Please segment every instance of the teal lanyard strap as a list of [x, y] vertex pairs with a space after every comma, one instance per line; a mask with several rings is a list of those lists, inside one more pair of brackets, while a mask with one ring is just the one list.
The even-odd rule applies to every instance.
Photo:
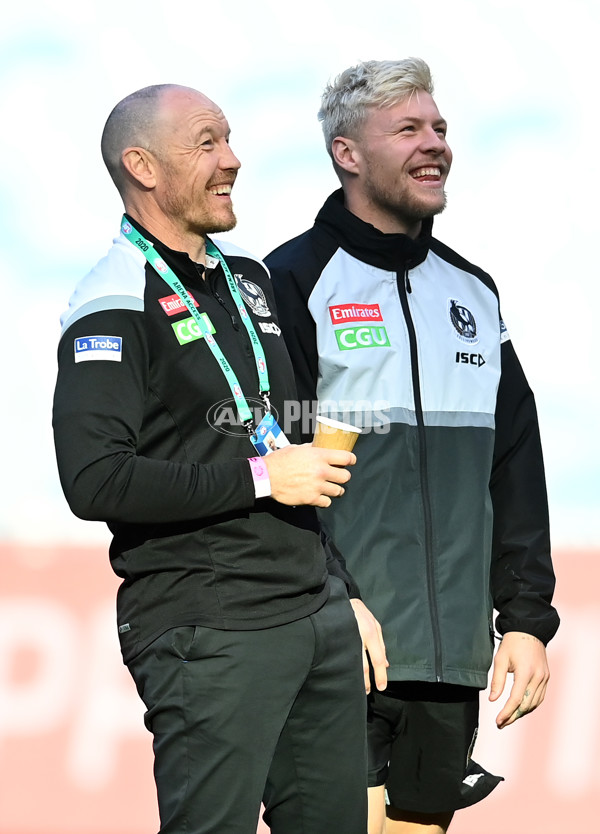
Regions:
[[[121, 231], [128, 240], [140, 249], [150, 264], [180, 298], [187, 308], [197, 324], [207, 345], [218, 362], [228, 383], [237, 406], [240, 418], [250, 434], [254, 433], [253, 414], [249, 407], [236, 375], [222, 352], [202, 314], [198, 311], [186, 289], [173, 271], [158, 254], [151, 243], [124, 217], [121, 226]], [[221, 253], [211, 242], [207, 241], [207, 253], [218, 259], [225, 273], [230, 293], [248, 332], [253, 349], [259, 378], [259, 389], [267, 411], [271, 410], [268, 396], [270, 391], [266, 360], [262, 346], [236, 285], [235, 281]]]
[[259, 381], [259, 390], [267, 406], [267, 411], [270, 410], [269, 398], [270, 388], [266, 359], [262, 345], [239, 291], [238, 286], [232, 275], [223, 255], [211, 241], [206, 239], [206, 253], [210, 256], [215, 257], [219, 260], [225, 275], [232, 298], [237, 307], [250, 339], [253, 350]]

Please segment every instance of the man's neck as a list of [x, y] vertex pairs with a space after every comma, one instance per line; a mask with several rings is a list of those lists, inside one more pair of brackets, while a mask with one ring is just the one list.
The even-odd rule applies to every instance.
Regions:
[[366, 203], [353, 197], [344, 190], [344, 204], [347, 209], [361, 220], [371, 225], [384, 234], [404, 234], [416, 240], [420, 232], [422, 225], [421, 221], [415, 221], [410, 224], [402, 218], [390, 213], [383, 211], [370, 202]]
[[204, 237], [197, 234], [187, 233], [179, 228], [163, 214], [156, 215], [129, 207], [127, 213], [135, 224], [137, 220], [149, 233], [166, 246], [175, 251], [187, 253], [191, 260], [195, 263], [206, 265], [206, 241]]

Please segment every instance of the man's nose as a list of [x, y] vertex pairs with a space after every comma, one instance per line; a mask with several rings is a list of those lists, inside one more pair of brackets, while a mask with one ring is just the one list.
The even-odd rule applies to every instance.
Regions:
[[430, 127], [425, 130], [423, 138], [423, 144], [427, 150], [442, 153], [449, 148], [448, 147], [445, 136], [433, 127]]
[[226, 142], [221, 154], [219, 164], [220, 168], [229, 170], [233, 169], [237, 170], [241, 167], [241, 163], [234, 153], [229, 144]]

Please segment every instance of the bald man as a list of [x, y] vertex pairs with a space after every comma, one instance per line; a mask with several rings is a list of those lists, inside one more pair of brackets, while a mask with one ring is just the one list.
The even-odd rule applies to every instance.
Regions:
[[284, 419], [296, 396], [291, 367], [277, 321], [268, 274], [263, 264], [247, 252], [208, 236], [235, 227], [231, 193], [240, 165], [229, 145], [229, 124], [219, 107], [199, 91], [175, 85], [157, 85], [134, 92], [114, 108], [103, 131], [101, 155], [125, 205], [120, 232], [108, 253], [77, 286], [62, 320], [53, 420], [61, 484], [72, 511], [81, 518], [106, 522], [111, 532], [110, 563], [121, 580], [117, 602], [117, 625], [123, 658], [147, 708], [145, 722], [152, 735], [162, 834], [255, 834], [262, 801], [273, 834], [363, 834], [366, 830], [365, 698], [360, 638], [345, 585], [329, 569], [318, 531], [315, 508], [328, 506], [343, 493], [355, 455], [300, 445]]

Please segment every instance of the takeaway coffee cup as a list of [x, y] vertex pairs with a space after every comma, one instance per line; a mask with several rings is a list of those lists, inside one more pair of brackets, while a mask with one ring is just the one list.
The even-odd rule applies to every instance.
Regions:
[[359, 434], [363, 431], [361, 428], [325, 417], [321, 416], [316, 417], [317, 422], [312, 445], [317, 447], [331, 449], [352, 451]]

